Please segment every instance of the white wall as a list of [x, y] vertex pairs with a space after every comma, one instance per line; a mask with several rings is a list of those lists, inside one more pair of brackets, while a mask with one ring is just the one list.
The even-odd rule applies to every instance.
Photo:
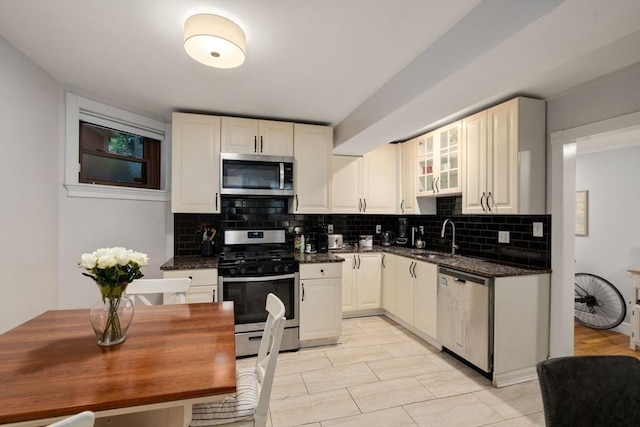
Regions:
[[162, 277], [159, 267], [167, 261], [166, 240], [167, 202], [159, 202], [101, 199], [67, 197], [63, 189], [60, 193], [60, 231], [59, 248], [60, 308], [77, 308], [88, 307], [99, 299], [98, 289], [92, 280], [81, 275], [82, 270], [76, 266], [82, 253], [89, 252], [101, 247], [122, 246], [148, 254], [151, 263], [142, 270], [146, 278], [155, 278]]
[[0, 36], [0, 333], [5, 331], [47, 310], [57, 308], [58, 290], [58, 176], [59, 136], [58, 84], [56, 80], [16, 49]]
[[[640, 62], [581, 85], [547, 100], [547, 131], [550, 135], [547, 147], [547, 209], [552, 215], [552, 252], [551, 323], [550, 351], [552, 357], [573, 355], [573, 301], [574, 245], [569, 243], [573, 233], [573, 223], [567, 219], [574, 214], [569, 211], [574, 202], [574, 192], [569, 196], [565, 196], [565, 188], [574, 187], [575, 174], [573, 157], [564, 155], [563, 144], [571, 142], [572, 138], [587, 136], [586, 128], [601, 123], [607, 122], [607, 127], [600, 132], [611, 131], [609, 122], [616, 121], [619, 117], [640, 112]], [[564, 171], [565, 164], [571, 165], [570, 170]]]
[[[168, 258], [172, 250], [166, 233], [173, 220], [167, 202], [140, 201], [67, 197], [64, 187], [64, 92], [66, 88], [5, 40], [0, 38], [0, 293], [0, 334], [49, 309], [88, 307], [99, 298], [98, 290], [90, 279], [82, 275], [77, 263], [81, 254], [102, 247], [119, 245], [147, 253], [151, 264], [142, 270], [147, 278], [161, 277], [160, 267]], [[162, 155], [170, 153], [168, 136]]]
[[[614, 284], [623, 295], [625, 302], [629, 300], [630, 279], [627, 270], [640, 267], [640, 146], [630, 147], [579, 155], [576, 158], [576, 190], [588, 190], [588, 236], [575, 236], [575, 272], [588, 272], [602, 277]], [[629, 312], [625, 321], [629, 323]]]

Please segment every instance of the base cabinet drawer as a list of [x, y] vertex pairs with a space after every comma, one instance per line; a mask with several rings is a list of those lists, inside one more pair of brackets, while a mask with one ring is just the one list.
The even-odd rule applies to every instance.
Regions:
[[187, 303], [213, 302], [217, 302], [217, 293], [218, 273], [217, 269], [193, 269], [191, 270], [174, 270], [164, 271], [163, 276], [165, 278], [191, 278], [192, 281], [190, 289], [187, 293]]
[[337, 262], [333, 263], [318, 263], [300, 264], [300, 279], [310, 279], [337, 278], [341, 277], [342, 273], [342, 262]]

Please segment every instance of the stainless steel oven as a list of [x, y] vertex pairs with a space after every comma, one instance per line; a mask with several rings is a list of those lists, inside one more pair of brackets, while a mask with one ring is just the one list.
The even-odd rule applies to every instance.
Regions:
[[223, 243], [218, 265], [218, 296], [224, 301], [234, 301], [236, 341], [236, 356], [256, 355], [258, 351], [267, 316], [265, 307], [267, 295], [273, 292], [285, 305], [285, 328], [280, 350], [293, 350], [299, 347], [299, 266], [286, 244], [285, 230], [223, 230], [222, 235]]
[[257, 353], [267, 317], [267, 313], [265, 308], [267, 295], [272, 292], [285, 304], [285, 329], [281, 346], [281, 350], [292, 350], [298, 348], [299, 306], [299, 273], [292, 274], [254, 277], [218, 277], [218, 283], [219, 291], [223, 301], [234, 301], [235, 328], [236, 334], [236, 356], [256, 355]]

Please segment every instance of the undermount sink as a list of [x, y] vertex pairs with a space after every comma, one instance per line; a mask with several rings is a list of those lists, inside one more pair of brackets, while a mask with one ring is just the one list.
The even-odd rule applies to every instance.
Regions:
[[413, 255], [422, 255], [426, 256], [430, 259], [447, 259], [457, 257], [457, 255], [449, 253], [440, 252], [432, 251], [434, 250], [420, 249], [413, 249], [409, 252]]

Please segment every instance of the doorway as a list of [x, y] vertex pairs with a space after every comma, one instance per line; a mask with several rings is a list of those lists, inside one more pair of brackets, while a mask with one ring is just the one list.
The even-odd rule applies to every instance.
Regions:
[[576, 180], [576, 156], [579, 148], [600, 136], [610, 134], [632, 132], [640, 127], [640, 112], [557, 132], [551, 133], [551, 177], [550, 202], [552, 218], [552, 259], [551, 320], [550, 357], [574, 355], [573, 284], [575, 254], [575, 202]]

